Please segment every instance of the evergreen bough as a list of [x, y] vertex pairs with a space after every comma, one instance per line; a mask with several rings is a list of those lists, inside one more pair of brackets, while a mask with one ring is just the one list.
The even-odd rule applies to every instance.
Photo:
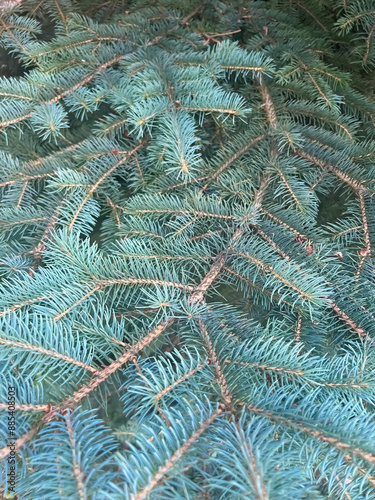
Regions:
[[[374, 343], [375, 321], [373, 246], [375, 241], [373, 68], [375, 61], [374, 4], [368, 0], [208, 1], [27, 0], [1, 12], [1, 48], [21, 76], [0, 79], [0, 241], [1, 449], [3, 498], [84, 500], [201, 499], [375, 499]], [[16, 387], [17, 494], [8, 491], [7, 387]]]

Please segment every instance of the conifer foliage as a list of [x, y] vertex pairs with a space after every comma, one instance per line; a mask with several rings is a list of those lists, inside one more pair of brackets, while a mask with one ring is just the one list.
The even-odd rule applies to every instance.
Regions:
[[[4, 497], [29, 500], [296, 499], [375, 499], [374, 341], [375, 315], [373, 248], [375, 240], [374, 136], [375, 108], [370, 78], [375, 59], [374, 5], [370, 0], [207, 1], [142, 0], [124, 1], [26, 0], [1, 13], [0, 41], [9, 58], [24, 68], [21, 76], [0, 79], [0, 415], [0, 454]], [[17, 484], [14, 496], [9, 487], [7, 387], [15, 386]]]

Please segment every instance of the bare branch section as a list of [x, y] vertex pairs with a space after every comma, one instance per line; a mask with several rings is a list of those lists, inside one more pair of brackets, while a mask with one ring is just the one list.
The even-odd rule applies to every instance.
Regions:
[[[244, 154], [256, 144], [266, 137], [266, 134], [262, 134], [262, 135], [254, 139], [248, 143], [241, 149], [238, 151], [230, 158], [213, 174], [208, 178], [206, 183], [201, 190], [202, 192], [206, 190], [210, 183], [216, 181], [223, 171], [225, 170], [234, 162]], [[202, 179], [196, 179], [197, 182]]]
[[88, 190], [86, 195], [74, 215], [67, 230], [71, 231], [78, 217], [84, 206], [98, 188], [103, 181], [110, 175], [120, 166], [124, 163], [136, 153], [143, 146], [145, 142], [141, 141], [134, 149], [126, 153], [122, 159], [114, 165], [100, 177], [96, 183]]
[[277, 126], [277, 118], [275, 108], [272, 101], [270, 93], [267, 87], [264, 82], [262, 82], [259, 87], [260, 92], [264, 106], [266, 111], [267, 117], [268, 122], [271, 128], [275, 129]]
[[362, 191], [360, 191], [359, 194], [359, 199], [361, 212], [362, 220], [362, 224], [364, 236], [365, 245], [367, 254], [370, 255], [371, 253], [371, 244], [367, 218], [365, 206], [364, 196]]
[[343, 311], [333, 302], [329, 302], [334, 312], [347, 324], [362, 338], [365, 339], [369, 339], [369, 337], [365, 330], [361, 327], [353, 320]]
[[[358, 197], [362, 221], [362, 228], [364, 237], [365, 247], [359, 251], [360, 258], [358, 268], [356, 274], [356, 278], [358, 279], [366, 259], [371, 256], [372, 252], [366, 212], [364, 195], [370, 194], [370, 190], [361, 183], [349, 176], [347, 173], [343, 172], [337, 167], [329, 163], [304, 152], [301, 148], [296, 148], [295, 153], [299, 156], [305, 159], [311, 163], [317, 165], [326, 172], [330, 172], [336, 176], [340, 180], [352, 188], [352, 189]], [[332, 302], [332, 307], [335, 312], [350, 325], [355, 323], [343, 312], [338, 313], [338, 308]], [[353, 329], [362, 337], [367, 336], [363, 334], [364, 330], [356, 325]]]
[[331, 172], [340, 180], [348, 185], [357, 193], [361, 190], [363, 193], [368, 191], [367, 188], [357, 181], [349, 176], [347, 173], [343, 172], [337, 167], [329, 163], [311, 155], [304, 152], [301, 148], [296, 148], [295, 152], [297, 156], [299, 156], [327, 171]]
[[[204, 368], [205, 364], [206, 363], [202, 363], [193, 369], [188, 373], [180, 377], [179, 379], [163, 389], [157, 394], [155, 395], [153, 399], [157, 402], [160, 400], [167, 394], [180, 384], [191, 377], [196, 373], [200, 371]], [[1, 404], [0, 407], [1, 409]]]
[[38, 244], [29, 252], [34, 255], [35, 259], [40, 260], [45, 250], [45, 244], [52, 232], [61, 214], [63, 208], [66, 203], [66, 198], [63, 198], [57, 207], [50, 219], [40, 240]]
[[73, 464], [73, 473], [77, 483], [77, 487], [79, 495], [80, 500], [84, 500], [87, 498], [86, 495], [84, 481], [85, 483], [84, 475], [80, 467], [79, 452], [77, 449], [73, 421], [69, 412], [65, 420], [69, 437], [69, 441], [72, 452]]
[[[15, 404], [15, 410], [20, 411], [48, 411], [49, 407], [49, 405], [34, 405], [24, 404], [18, 405], [20, 404]], [[0, 403], [0, 411], [3, 410], [8, 410], [10, 404], [6, 403]]]
[[98, 374], [98, 370], [91, 366], [86, 364], [81, 361], [52, 350], [43, 348], [43, 347], [24, 342], [22, 342], [0, 338], [0, 345], [5, 345], [15, 349], [24, 349], [24, 350], [47, 356], [48, 357], [60, 359], [68, 363], [72, 364], [88, 371], [94, 374]]
[[358, 193], [360, 209], [362, 220], [362, 227], [364, 238], [365, 248], [360, 250], [359, 254], [360, 256], [360, 260], [356, 274], [356, 277], [358, 281], [360, 274], [363, 266], [365, 262], [366, 258], [370, 257], [372, 253], [370, 236], [369, 232], [368, 225], [366, 210], [364, 197], [363, 190], [359, 190]]
[[213, 413], [207, 421], [202, 423], [186, 442], [179, 448], [175, 452], [167, 462], [163, 466], [159, 468], [158, 472], [153, 476], [148, 485], [134, 496], [134, 500], [145, 500], [154, 488], [164, 479], [166, 475], [174, 466], [178, 460], [186, 454], [203, 433], [214, 421], [219, 415], [223, 413], [223, 410], [219, 408], [215, 413]]
[[[18, 450], [24, 446], [29, 440], [33, 438], [35, 434], [37, 434], [40, 428], [40, 425], [36, 425], [38, 426], [33, 427], [26, 433], [18, 439], [15, 442], [15, 449]], [[5, 458], [9, 455], [11, 450], [9, 446], [6, 447], [0, 450], [0, 459], [4, 459]]]
[[[350, 452], [351, 454], [369, 462], [375, 465], [375, 454], [364, 451], [362, 448], [354, 447], [331, 436], [304, 423], [295, 421], [267, 410], [250, 405], [246, 405], [247, 410], [253, 413], [261, 415], [267, 418], [276, 424], [280, 424], [312, 436], [315, 438], [336, 448], [342, 452]], [[245, 405], [242, 402], [241, 405]]]
[[203, 320], [200, 319], [196, 322], [206, 346], [207, 351], [210, 357], [210, 362], [214, 365], [216, 378], [221, 390], [222, 394], [222, 401], [227, 409], [234, 411], [234, 408], [232, 404], [232, 396], [230, 392], [216, 353], [209, 335]]
[[[226, 249], [218, 255], [213, 265], [200, 284], [190, 298], [190, 303], [195, 304], [203, 300], [205, 294], [222, 269], [229, 251], [233, 250], [243, 235], [245, 231], [243, 228], [238, 228], [231, 239]], [[255, 216], [260, 209], [264, 194], [268, 185], [269, 175], [265, 175], [262, 180], [259, 188], [255, 195], [254, 202], [251, 212], [248, 216], [249, 219]]]
[[147, 335], [142, 339], [130, 350], [121, 355], [118, 359], [103, 370], [96, 376], [85, 386], [75, 393], [66, 401], [66, 405], [62, 405], [63, 408], [73, 406], [78, 403], [102, 382], [106, 380], [126, 363], [133, 358], [133, 356], [142, 350], [165, 331], [175, 320], [173, 317], [168, 320], [160, 323]]

